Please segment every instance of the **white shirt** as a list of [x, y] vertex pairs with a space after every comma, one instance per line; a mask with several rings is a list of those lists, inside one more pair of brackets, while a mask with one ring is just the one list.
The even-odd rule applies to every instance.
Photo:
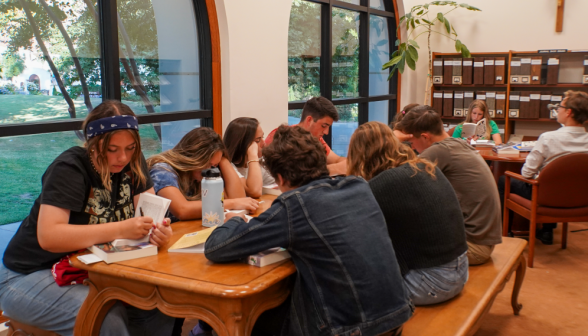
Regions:
[[527, 157], [524, 165], [522, 169], [522, 176], [526, 178], [534, 178], [548, 164], [555, 159], [562, 156], [573, 153], [588, 153], [588, 134], [584, 128], [585, 127], [565, 126], [557, 130], [544, 133], [541, 135], [530, 153]]
[[[270, 185], [275, 183], [274, 179], [268, 171], [261, 164], [261, 169], [263, 186]], [[247, 178], [248, 174], [248, 167], [237, 167], [233, 164], [232, 164], [234, 168], [237, 172], [240, 178]]]

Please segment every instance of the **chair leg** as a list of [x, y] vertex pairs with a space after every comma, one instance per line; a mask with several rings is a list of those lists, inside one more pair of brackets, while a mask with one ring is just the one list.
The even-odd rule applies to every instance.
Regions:
[[504, 208], [503, 221], [503, 236], [506, 237], [508, 236], [509, 226], [509, 220], [510, 210], [505, 204]]
[[568, 222], [563, 222], [562, 225], [562, 240], [561, 245], [562, 249], [566, 249], [567, 247], [567, 240]]
[[533, 268], [534, 249], [535, 245], [536, 237], [536, 222], [535, 215], [534, 217], [532, 214], [530, 223], [529, 240], [529, 253], [527, 261], [528, 265], [529, 268]]

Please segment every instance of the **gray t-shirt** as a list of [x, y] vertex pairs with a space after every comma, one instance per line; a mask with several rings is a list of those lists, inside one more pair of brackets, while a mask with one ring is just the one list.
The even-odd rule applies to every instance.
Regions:
[[464, 141], [460, 139], [450, 137], [436, 143], [421, 153], [420, 157], [437, 163], [437, 167], [443, 172], [453, 187], [458, 197], [464, 218], [467, 241], [480, 245], [494, 245], [502, 242], [501, 235], [502, 221], [500, 200], [495, 179], [487, 164], [478, 152]]

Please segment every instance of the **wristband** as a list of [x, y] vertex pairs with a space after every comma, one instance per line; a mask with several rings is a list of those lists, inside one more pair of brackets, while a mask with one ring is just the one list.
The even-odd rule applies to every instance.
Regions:
[[258, 162], [259, 164], [259, 159], [255, 160], [251, 160], [247, 162], [247, 166], [249, 166], [249, 163], [252, 162]]

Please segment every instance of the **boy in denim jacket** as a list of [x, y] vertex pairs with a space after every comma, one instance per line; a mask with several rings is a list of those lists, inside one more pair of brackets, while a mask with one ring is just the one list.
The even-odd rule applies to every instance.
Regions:
[[206, 242], [205, 255], [212, 262], [227, 262], [234, 261], [273, 247], [282, 247], [288, 250], [297, 268], [296, 280], [289, 305], [290, 313], [282, 328], [283, 334], [296, 335], [377, 335], [388, 332], [400, 333], [402, 325], [410, 318], [414, 309], [404, 285], [383, 215], [366, 181], [355, 176], [330, 178], [328, 173], [324, 148], [309, 132], [299, 127], [280, 126], [276, 132], [272, 143], [264, 149], [265, 164], [283, 192], [263, 214], [247, 222], [241, 217], [230, 217], [223, 226], [217, 228]]

